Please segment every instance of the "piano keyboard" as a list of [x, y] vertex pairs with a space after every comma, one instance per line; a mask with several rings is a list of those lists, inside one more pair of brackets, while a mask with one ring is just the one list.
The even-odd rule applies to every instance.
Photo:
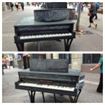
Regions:
[[76, 88], [72, 87], [58, 86], [50, 85], [40, 84], [26, 83], [19, 83], [19, 86], [34, 87], [39, 88], [52, 89], [60, 90], [65, 91], [72, 91], [72, 93], [75, 89]]
[[70, 33], [61, 33], [63, 34], [59, 33], [61, 34], [50, 34], [40, 35], [36, 35], [24, 36], [20, 36], [20, 40], [35, 39], [43, 38], [47, 38], [60, 37], [58, 38], [62, 37], [65, 37], [73, 35]]

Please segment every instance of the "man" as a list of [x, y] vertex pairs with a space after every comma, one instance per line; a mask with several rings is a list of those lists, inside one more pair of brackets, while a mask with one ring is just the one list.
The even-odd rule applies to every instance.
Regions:
[[13, 11], [14, 4], [11, 2], [10, 3], [11, 11]]
[[24, 69], [26, 69], [30, 67], [29, 63], [30, 55], [28, 54], [23, 54], [23, 61]]
[[96, 5], [96, 12], [95, 19], [98, 19], [97, 14], [97, 12], [100, 6], [99, 2], [97, 2]]
[[103, 56], [101, 55], [99, 60], [98, 64], [97, 64], [89, 70], [92, 71], [97, 69], [100, 68], [100, 77], [99, 84], [97, 88], [97, 92], [102, 93], [103, 91]]
[[20, 4], [23, 11], [24, 11], [24, 3], [22, 1]]
[[95, 28], [97, 28], [97, 24], [95, 23], [94, 18], [96, 15], [96, 4], [95, 3], [91, 3], [91, 7], [90, 5], [88, 16], [89, 14], [89, 21], [90, 25], [88, 27], [90, 28], [93, 24]]

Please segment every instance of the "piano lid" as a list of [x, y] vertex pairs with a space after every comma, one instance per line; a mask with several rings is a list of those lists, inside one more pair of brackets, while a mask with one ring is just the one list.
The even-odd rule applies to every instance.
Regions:
[[44, 72], [53, 72], [58, 73], [56, 72], [67, 73], [68, 71], [68, 67], [69, 61], [66, 59], [30, 59], [30, 71]]
[[66, 20], [53, 22], [39, 22], [34, 20], [34, 16], [28, 16], [30, 17], [25, 17], [19, 20], [15, 25], [16, 26], [37, 26], [50, 25], [63, 25], [67, 24], [74, 23], [77, 21], [75, 20]]
[[44, 9], [38, 10], [34, 10], [34, 15], [35, 21], [46, 22], [54, 22], [66, 20], [69, 19], [67, 20], [71, 20], [75, 19], [75, 9], [69, 9], [65, 8], [59, 9], [60, 8], [54, 9], [56, 8], [50, 9], [52, 8], [48, 9]]
[[52, 75], [65, 76], [79, 76], [83, 74], [81, 72], [77, 70], [75, 71], [71, 70], [67, 73], [62, 73], [58, 72], [60, 73], [52, 72], [39, 72], [35, 71], [37, 72], [33, 71], [26, 70], [24, 71], [20, 71], [17, 73], [24, 73], [22, 74], [27, 73], [27, 74], [30, 73], [34, 75], [35, 73], [35, 75], [39, 74]]

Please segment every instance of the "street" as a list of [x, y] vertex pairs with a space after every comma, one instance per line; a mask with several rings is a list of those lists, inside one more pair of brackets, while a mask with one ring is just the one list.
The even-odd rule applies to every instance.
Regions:
[[[87, 14], [88, 14], [88, 12], [87, 8], [84, 8], [84, 10], [81, 14], [80, 25], [80, 29], [83, 30], [83, 33], [76, 33], [76, 37], [71, 45], [70, 51], [102, 51], [103, 49], [103, 16], [102, 14], [98, 14], [98, 20], [96, 20], [98, 25], [97, 29], [93, 28], [88, 28], [89, 22], [88, 23], [89, 19], [87, 18], [89, 18]], [[17, 51], [16, 44], [15, 46], [14, 39], [14, 34], [15, 36], [14, 29], [14, 25], [24, 17], [33, 16], [33, 10], [36, 9], [37, 9], [37, 7], [25, 6], [25, 10], [23, 11], [21, 10], [17, 11], [15, 10], [11, 12], [11, 10], [7, 10], [2, 12], [2, 50], [5, 51]], [[26, 43], [25, 46], [25, 50], [28, 51], [64, 51], [64, 45], [63, 41], [42, 41], [39, 43], [34, 42], [32, 43]], [[40, 47], [38, 50], [38, 45], [40, 45]]]
[[[15, 68], [13, 69], [5, 69], [4, 71], [4, 75], [2, 77], [2, 102], [5, 103], [27, 103], [31, 102], [29, 100], [28, 92], [24, 90], [21, 90], [15, 89], [15, 82], [18, 81], [18, 71], [21, 71], [22, 69]], [[99, 93], [96, 92], [96, 89], [98, 84], [99, 78], [99, 74], [97, 73], [88, 73], [84, 72], [85, 76], [85, 84], [79, 97], [78, 102], [79, 103], [102, 103], [103, 101], [103, 95]], [[62, 103], [62, 102], [65, 103], [69, 103], [70, 101], [69, 102], [69, 97], [65, 95], [66, 96], [61, 96], [57, 94], [56, 96], [57, 98], [57, 102]], [[47, 93], [45, 93], [45, 99], [47, 103], [54, 103], [54, 99], [53, 94]], [[43, 102], [42, 98], [42, 94], [39, 92], [37, 92], [36, 95], [35, 99], [36, 103], [41, 103]]]

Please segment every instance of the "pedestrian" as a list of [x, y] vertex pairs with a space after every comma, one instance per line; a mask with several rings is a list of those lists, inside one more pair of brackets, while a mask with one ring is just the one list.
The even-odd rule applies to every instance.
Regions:
[[10, 63], [9, 67], [12, 68], [10, 67], [14, 68], [14, 62], [12, 56], [10, 59]]
[[22, 2], [21, 1], [20, 5], [23, 11], [24, 11], [24, 3]]
[[96, 7], [95, 3], [91, 3], [89, 10], [88, 17], [89, 15], [89, 23], [90, 23], [88, 27], [90, 28], [92, 25], [93, 24], [95, 28], [97, 28], [97, 24], [95, 23], [94, 18], [96, 14]]
[[30, 67], [29, 61], [30, 57], [31, 56], [27, 54], [23, 54], [23, 63], [24, 69], [26, 69]]
[[15, 6], [18, 12], [19, 6], [18, 1], [17, 3], [16, 1]]
[[98, 19], [97, 12], [100, 6], [99, 2], [97, 2], [96, 5], [96, 12], [95, 19]]
[[84, 5], [81, 1], [80, 7], [81, 5], [80, 9], [81, 7], [81, 12], [83, 12], [84, 6]]
[[6, 57], [3, 57], [2, 60], [2, 68], [5, 69], [3, 68], [7, 69], [7, 64]]
[[10, 8], [10, 4], [9, 6], [10, 2], [6, 2], [7, 9], [9, 10]]
[[14, 4], [11, 2], [10, 3], [11, 11], [13, 11]]
[[90, 71], [93, 71], [99, 68], [100, 68], [100, 77], [99, 84], [96, 91], [100, 93], [103, 93], [103, 56], [101, 54], [98, 64], [97, 63], [94, 67], [90, 68]]
[[4, 76], [4, 69], [8, 67], [7, 66], [5, 62], [5, 60], [6, 59], [2, 58], [2, 73]]

